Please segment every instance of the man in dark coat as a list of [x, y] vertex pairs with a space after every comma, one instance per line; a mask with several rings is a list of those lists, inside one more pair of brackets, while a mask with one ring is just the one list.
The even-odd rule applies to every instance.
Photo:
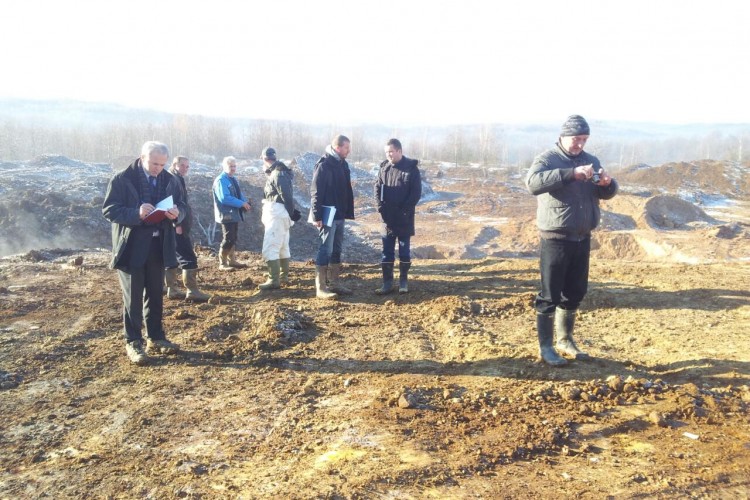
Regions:
[[[109, 267], [117, 270], [124, 301], [123, 316], [126, 352], [131, 362], [141, 365], [148, 361], [142, 342], [142, 324], [145, 316], [147, 336], [147, 347], [150, 352], [169, 354], [178, 351], [178, 346], [167, 340], [162, 325], [164, 268], [176, 267], [174, 224], [181, 222], [185, 212], [184, 204], [173, 176], [163, 169], [170, 157], [167, 145], [150, 140], [143, 145], [140, 157], [124, 170], [114, 175], [108, 186], [103, 205], [103, 215], [112, 225], [112, 259]], [[157, 203], [165, 200], [172, 195], [172, 205], [155, 210]]]
[[572, 337], [576, 312], [587, 291], [589, 268], [591, 231], [597, 227], [600, 218], [599, 199], [612, 199], [617, 192], [618, 183], [605, 172], [597, 158], [583, 150], [590, 133], [589, 124], [580, 115], [571, 115], [563, 125], [557, 145], [534, 159], [526, 178], [526, 185], [530, 192], [537, 197], [537, 225], [541, 236], [540, 252], [541, 290], [535, 300], [538, 338], [542, 360], [550, 365], [557, 366], [566, 364], [553, 347], [553, 329], [557, 351], [579, 360], [589, 358], [587, 354], [579, 350]]
[[[316, 259], [316, 294], [318, 298], [330, 299], [342, 294], [351, 292], [338, 282], [340, 278], [341, 256], [344, 234], [345, 219], [354, 220], [354, 204], [350, 170], [346, 158], [350, 151], [350, 139], [338, 134], [326, 148], [325, 155], [316, 163], [311, 184], [311, 211], [310, 220], [318, 229], [321, 242]], [[332, 220], [325, 220], [332, 211], [334, 215]]]
[[[202, 292], [198, 287], [198, 259], [195, 253], [190, 236], [192, 224], [192, 209], [189, 205], [187, 187], [185, 179], [190, 169], [190, 160], [183, 156], [175, 156], [169, 171], [174, 177], [186, 210], [183, 220], [175, 227], [176, 237], [176, 255], [179, 267], [166, 269], [167, 297], [171, 299], [183, 299], [196, 302], [207, 302], [211, 296]], [[180, 274], [187, 292], [179, 290]]]
[[399, 293], [408, 293], [408, 273], [411, 265], [410, 254], [410, 239], [415, 233], [415, 208], [421, 197], [421, 177], [417, 161], [403, 156], [401, 142], [397, 139], [390, 139], [385, 146], [386, 160], [381, 163], [378, 178], [375, 184], [375, 194], [378, 205], [378, 210], [384, 223], [382, 242], [383, 247], [381, 263], [383, 279], [383, 286], [375, 291], [380, 295], [391, 293], [393, 287], [396, 241], [398, 241], [399, 257]]

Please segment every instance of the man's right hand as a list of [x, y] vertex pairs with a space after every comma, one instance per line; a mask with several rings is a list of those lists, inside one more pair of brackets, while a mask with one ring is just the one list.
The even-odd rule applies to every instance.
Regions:
[[575, 167], [574, 172], [574, 176], [576, 180], [584, 181], [590, 179], [593, 175], [594, 171], [592, 163], [587, 165], [583, 165]]
[[242, 209], [245, 211], [249, 211], [251, 207], [249, 203], [247, 202], [246, 202], [242, 205]]
[[321, 229], [323, 225], [322, 222], [322, 220], [317, 220], [319, 221], [315, 221], [315, 226], [319, 229]]
[[141, 220], [145, 219], [154, 209], [154, 206], [148, 203], [145, 203], [140, 206], [139, 212], [139, 216]]

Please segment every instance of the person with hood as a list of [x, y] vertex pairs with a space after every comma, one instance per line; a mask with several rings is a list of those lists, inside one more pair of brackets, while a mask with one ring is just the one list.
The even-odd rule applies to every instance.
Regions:
[[345, 219], [354, 220], [354, 204], [350, 170], [346, 158], [351, 150], [350, 140], [345, 136], [338, 134], [326, 148], [325, 155], [321, 157], [315, 166], [311, 183], [311, 206], [310, 220], [319, 230], [320, 244], [316, 259], [316, 297], [326, 299], [336, 298], [338, 294], [352, 293], [349, 289], [340, 284], [341, 258], [344, 235]]
[[383, 286], [375, 291], [378, 295], [390, 294], [393, 290], [396, 240], [398, 242], [399, 266], [399, 293], [408, 293], [408, 273], [411, 265], [410, 252], [410, 239], [415, 233], [415, 208], [421, 197], [421, 177], [417, 160], [410, 159], [403, 155], [401, 142], [394, 138], [388, 141], [385, 147], [386, 160], [381, 163], [378, 178], [375, 184], [375, 195], [378, 205], [378, 210], [384, 223], [384, 233], [382, 237], [382, 253], [381, 264], [383, 280]]
[[219, 251], [220, 270], [229, 271], [242, 266], [236, 262], [235, 254], [239, 222], [244, 220], [244, 213], [250, 210], [250, 203], [242, 194], [239, 183], [235, 177], [237, 167], [236, 158], [229, 156], [222, 160], [223, 171], [214, 181], [212, 191], [213, 192], [215, 221], [222, 226], [222, 240]]
[[282, 162], [277, 160], [275, 148], [267, 147], [261, 152], [261, 158], [264, 162], [264, 171], [267, 177], [265, 186], [261, 220], [265, 227], [262, 250], [262, 255], [268, 266], [268, 280], [257, 287], [261, 290], [270, 290], [280, 288], [281, 284], [288, 282], [289, 277], [290, 250], [289, 246], [290, 228], [300, 217], [299, 211], [294, 209], [293, 190], [293, 172]]
[[[578, 360], [589, 359], [588, 355], [577, 347], [572, 337], [576, 312], [587, 291], [589, 268], [591, 233], [598, 225], [600, 217], [599, 199], [612, 199], [618, 191], [618, 183], [602, 168], [599, 159], [583, 150], [590, 133], [590, 127], [581, 115], [570, 115], [563, 125], [556, 145], [535, 158], [527, 174], [526, 183], [528, 190], [537, 197], [537, 224], [540, 235], [540, 255], [541, 289], [535, 299], [538, 340], [542, 360], [553, 367], [568, 363], [557, 351]], [[553, 331], [556, 350], [553, 346]]]
[[[142, 328], [145, 317], [147, 337], [147, 350], [152, 353], [171, 354], [178, 351], [179, 347], [167, 339], [162, 325], [164, 269], [177, 266], [175, 247], [175, 225], [183, 221], [186, 208], [175, 178], [164, 169], [169, 157], [168, 147], [161, 142], [149, 141], [143, 145], [140, 156], [124, 170], [114, 175], [110, 181], [104, 198], [102, 210], [104, 216], [112, 225], [112, 256], [110, 267], [117, 270], [123, 298], [123, 317], [126, 352], [132, 364], [142, 365], [148, 363], [148, 357], [143, 347]], [[156, 205], [165, 200], [172, 196], [172, 206], [155, 210]]]
[[[194, 250], [190, 236], [190, 232], [192, 224], [192, 209], [188, 202], [188, 196], [185, 178], [190, 168], [190, 160], [183, 156], [175, 156], [169, 171], [175, 178], [181, 197], [184, 202], [186, 210], [182, 222], [176, 226], [176, 255], [178, 263], [178, 267], [166, 269], [167, 299], [184, 299], [197, 302], [205, 302], [209, 300], [210, 296], [202, 292], [198, 287], [198, 260]], [[187, 292], [179, 289], [180, 276]]]

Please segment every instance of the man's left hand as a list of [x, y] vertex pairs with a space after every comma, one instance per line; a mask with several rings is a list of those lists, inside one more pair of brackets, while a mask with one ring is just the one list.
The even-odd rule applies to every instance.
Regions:
[[600, 172], [600, 181], [596, 184], [599, 186], [605, 187], [610, 185], [612, 181], [612, 180], [611, 176], [602, 169]]
[[179, 216], [179, 209], [176, 207], [172, 207], [171, 209], [166, 212], [166, 217], [171, 220], [176, 220]]

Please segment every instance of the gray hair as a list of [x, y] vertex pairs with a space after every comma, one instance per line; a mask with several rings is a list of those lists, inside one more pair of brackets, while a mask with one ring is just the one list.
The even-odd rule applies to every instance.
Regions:
[[236, 158], [232, 156], [227, 156], [222, 160], [222, 164], [223, 168], [228, 169], [231, 163], [235, 163], [236, 165]]
[[142, 146], [141, 153], [141, 157], [149, 157], [153, 153], [161, 154], [169, 157], [169, 149], [166, 144], [156, 141], [148, 141]]

